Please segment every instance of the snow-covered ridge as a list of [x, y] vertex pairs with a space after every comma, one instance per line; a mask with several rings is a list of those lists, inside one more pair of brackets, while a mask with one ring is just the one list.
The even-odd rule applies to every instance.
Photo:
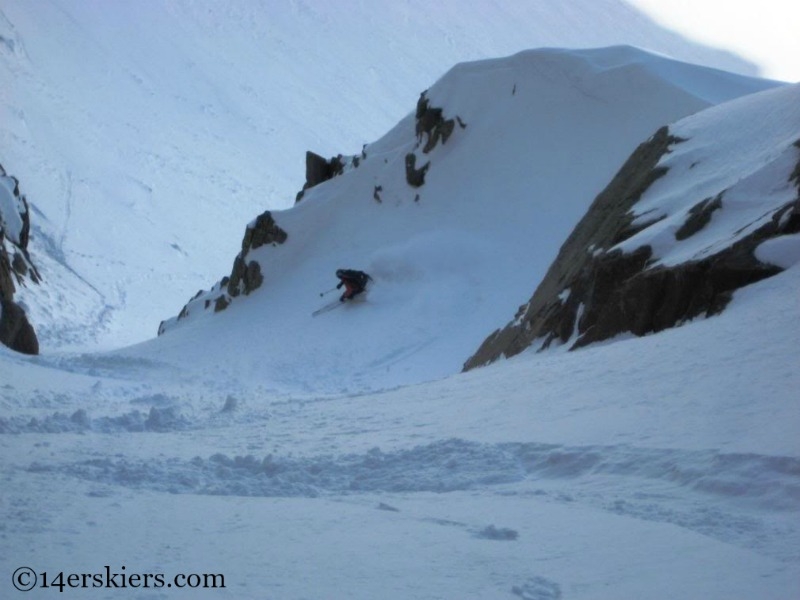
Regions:
[[[236, 260], [264, 280], [259, 288], [232, 299], [222, 283], [188, 303], [177, 322], [168, 320], [161, 330], [168, 332], [151, 347], [182, 363], [196, 354], [194, 338], [201, 330], [217, 339], [218, 351], [239, 354], [235, 340], [245, 333], [253, 338], [253, 357], [242, 356], [243, 367], [282, 381], [369, 382], [374, 376], [387, 385], [436, 377], [456, 372], [485, 336], [505, 320], [545, 272], [564, 239], [631, 150], [659, 126], [708, 107], [710, 100], [723, 101], [770, 87], [772, 83], [678, 62], [626, 46], [592, 50], [540, 49], [505, 58], [458, 65], [427, 90], [423, 98], [448, 127], [433, 147], [427, 147], [436, 130], [420, 133], [426, 110], [415, 110], [381, 138], [365, 147], [358, 167], [307, 190], [301, 203], [289, 210], [271, 212], [270, 217], [287, 236], [285, 243], [246, 250]], [[365, 269], [374, 279], [365, 305], [343, 307], [335, 316], [313, 319], [310, 314], [328, 300], [319, 295], [336, 283], [333, 273], [339, 268]], [[280, 357], [266, 351], [280, 338]], [[342, 355], [340, 344], [351, 349]]]
[[800, 84], [747, 96], [706, 110], [661, 130], [637, 149], [597, 199], [560, 250], [559, 256], [527, 305], [523, 306], [510, 324], [492, 334], [465, 366], [470, 368], [504, 356], [514, 355], [530, 346], [547, 349], [553, 341], [578, 347], [628, 332], [643, 336], [703, 315], [714, 315], [724, 310], [734, 290], [796, 264], [800, 258], [800, 99]]

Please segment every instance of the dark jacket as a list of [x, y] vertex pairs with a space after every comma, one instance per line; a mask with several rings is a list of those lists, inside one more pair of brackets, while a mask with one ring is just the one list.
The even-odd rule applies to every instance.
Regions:
[[364, 291], [367, 284], [371, 279], [369, 275], [362, 271], [347, 269], [340, 269], [336, 271], [336, 275], [340, 280], [339, 284], [335, 287], [338, 289], [345, 285], [346, 289], [339, 300], [350, 299]]

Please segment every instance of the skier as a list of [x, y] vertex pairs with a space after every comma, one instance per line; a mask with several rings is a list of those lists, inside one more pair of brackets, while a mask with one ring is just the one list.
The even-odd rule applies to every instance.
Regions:
[[341, 303], [351, 299], [365, 291], [367, 283], [372, 279], [366, 272], [349, 269], [337, 269], [336, 276], [341, 280], [335, 289], [340, 289], [343, 285], [346, 289], [339, 299]]

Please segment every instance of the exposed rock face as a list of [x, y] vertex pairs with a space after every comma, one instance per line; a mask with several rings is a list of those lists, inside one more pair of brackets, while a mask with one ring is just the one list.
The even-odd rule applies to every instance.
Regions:
[[227, 308], [229, 304], [229, 300], [224, 296], [219, 296], [215, 302], [214, 312], [219, 312]]
[[346, 164], [342, 154], [327, 160], [321, 156], [310, 151], [306, 151], [306, 181], [302, 189], [297, 195], [296, 202], [299, 202], [303, 198], [305, 191], [325, 181], [329, 180], [343, 172]]
[[230, 296], [235, 297], [241, 294], [247, 295], [259, 287], [263, 282], [263, 277], [259, 263], [252, 261], [246, 263], [240, 254], [235, 260], [227, 289]]
[[26, 354], [37, 355], [39, 351], [39, 345], [37, 336], [24, 311], [19, 305], [3, 297], [0, 301], [0, 342], [14, 350]]
[[[444, 109], [431, 106], [430, 101], [426, 96], [427, 91], [421, 94], [417, 104], [415, 116], [415, 131], [417, 138], [417, 148], [425, 142], [422, 148], [422, 154], [428, 154], [440, 143], [445, 144], [451, 136], [455, 128], [456, 120], [462, 129], [467, 125], [457, 116], [453, 119], [444, 119]], [[430, 160], [417, 169], [417, 155], [413, 152], [406, 155], [405, 160], [405, 171], [407, 183], [412, 187], [417, 188], [423, 186], [425, 182], [425, 176], [430, 166]]]
[[[415, 130], [417, 142], [414, 152], [408, 153], [405, 158], [405, 171], [407, 183], [412, 187], [417, 188], [424, 185], [426, 173], [430, 167], [430, 161], [426, 161], [421, 167], [417, 167], [418, 159], [417, 152], [421, 149], [421, 154], [426, 155], [433, 151], [440, 143], [445, 144], [451, 137], [457, 124], [462, 129], [468, 127], [459, 116], [445, 120], [443, 108], [431, 106], [426, 90], [420, 94], [415, 113]], [[358, 168], [362, 161], [367, 160], [366, 144], [358, 156], [346, 156], [340, 155], [327, 159], [311, 151], [306, 151], [306, 180], [302, 189], [297, 195], [295, 200], [296, 204], [302, 200], [307, 190], [344, 173], [353, 168]], [[380, 193], [382, 186], [377, 184], [372, 198], [378, 203], [382, 202]]]
[[[727, 248], [704, 258], [672, 266], [652, 266], [652, 247], [644, 245], [626, 253], [613, 247], [657, 222], [660, 218], [634, 226], [632, 208], [649, 186], [667, 172], [656, 164], [673, 145], [684, 141], [670, 135], [667, 128], [661, 128], [650, 140], [639, 146], [608, 186], [597, 198], [562, 247], [555, 261], [527, 304], [520, 307], [514, 321], [490, 335], [464, 366], [466, 370], [517, 354], [529, 347], [544, 349], [554, 343], [570, 343], [571, 350], [627, 332], [639, 335], [660, 331], [701, 315], [709, 316], [721, 312], [730, 300], [734, 290], [777, 273], [780, 268], [757, 261], [753, 252], [764, 241], [773, 237], [800, 231], [800, 197], [776, 210], [769, 221]], [[686, 240], [707, 226], [714, 212], [723, 208], [725, 200], [723, 192], [694, 205], [682, 226], [675, 231], [675, 240]], [[800, 163], [792, 176], [796, 186], [800, 189], [800, 167]]]
[[690, 215], [681, 228], [675, 234], [676, 239], [680, 241], [690, 237], [699, 231], [709, 223], [711, 219], [712, 213], [722, 207], [722, 194], [720, 194], [713, 199], [708, 198], [695, 205], [690, 211]]
[[277, 224], [269, 211], [266, 211], [258, 216], [253, 223], [247, 226], [242, 243], [242, 255], [246, 254], [249, 250], [258, 248], [267, 244], [276, 245], [283, 244], [286, 240], [288, 236]]
[[0, 164], [0, 300], [2, 304], [2, 311], [0, 315], [0, 342], [14, 350], [28, 354], [38, 354], [39, 348], [38, 339], [22, 307], [13, 300], [18, 287], [40, 283], [40, 276], [28, 253], [28, 247], [30, 227], [29, 208], [25, 196], [20, 194], [18, 180], [8, 175]]
[[423, 135], [427, 136], [427, 141], [423, 149], [423, 153], [428, 154], [438, 143], [441, 139], [442, 144], [446, 143], [453, 131], [455, 126], [455, 119], [449, 119], [445, 120], [443, 116], [443, 109], [430, 106], [429, 100], [426, 96], [426, 91], [420, 95], [416, 109], [416, 134], [419, 142], [422, 141]]
[[182, 309], [177, 317], [159, 324], [158, 335], [165, 333], [171, 323], [185, 318], [194, 310], [207, 310], [213, 307], [215, 313], [225, 310], [235, 297], [249, 294], [263, 284], [264, 280], [260, 263], [255, 260], [248, 260], [248, 256], [251, 251], [266, 245], [276, 246], [284, 243], [288, 238], [288, 234], [277, 225], [270, 211], [265, 211], [246, 227], [242, 242], [242, 248], [235, 258], [230, 276], [224, 277], [208, 291], [199, 291]]
[[416, 168], [416, 155], [412, 153], [408, 153], [405, 158], [406, 179], [409, 185], [416, 188], [424, 185], [425, 176], [430, 166], [430, 162], [425, 163], [420, 169]]
[[[247, 226], [242, 242], [242, 249], [235, 259], [230, 277], [227, 280], [227, 291], [232, 298], [242, 294], [248, 294], [259, 287], [263, 282], [260, 264], [255, 261], [246, 261], [248, 253], [252, 250], [268, 244], [273, 245], [283, 244], [289, 236], [277, 225], [269, 210], [265, 211]], [[215, 306], [216, 311], [222, 310], [228, 304], [217, 302]]]

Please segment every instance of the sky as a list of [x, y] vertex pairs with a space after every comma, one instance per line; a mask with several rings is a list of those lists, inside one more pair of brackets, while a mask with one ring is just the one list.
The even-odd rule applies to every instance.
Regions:
[[796, 27], [800, 20], [800, 3], [794, 3], [789, 0], [768, 0], [731, 2], [727, 0], [628, 0], [633, 4], [646, 12], [662, 24], [673, 29], [694, 40], [733, 51], [759, 65], [766, 77], [792, 82], [800, 81], [800, 37]]

